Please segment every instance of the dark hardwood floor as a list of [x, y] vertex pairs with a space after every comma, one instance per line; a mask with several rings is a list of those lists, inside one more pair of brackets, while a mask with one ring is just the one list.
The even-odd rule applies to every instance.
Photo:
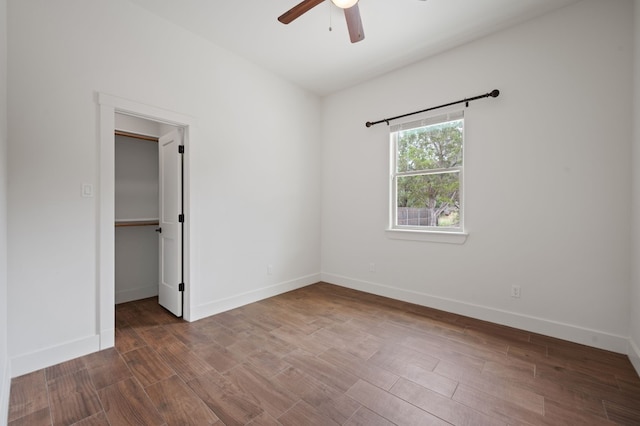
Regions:
[[174, 318], [150, 298], [116, 306], [116, 347], [15, 378], [12, 382], [9, 413], [9, 425], [247, 425], [496, 425], [640, 425], [640, 379], [625, 356], [321, 283], [191, 323]]

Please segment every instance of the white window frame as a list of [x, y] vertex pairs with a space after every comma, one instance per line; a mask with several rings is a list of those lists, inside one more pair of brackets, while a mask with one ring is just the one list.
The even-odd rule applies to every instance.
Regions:
[[[447, 112], [426, 116], [422, 119], [390, 126], [390, 162], [389, 185], [389, 223], [386, 231], [388, 238], [397, 239], [463, 244], [466, 240], [468, 235], [465, 229], [464, 222], [465, 209], [464, 200], [464, 183], [465, 145], [464, 110], [458, 109]], [[431, 174], [438, 174], [443, 172], [459, 172], [460, 192], [460, 225], [456, 227], [434, 227], [397, 225], [397, 177]], [[462, 165], [453, 168], [414, 172], [397, 172], [397, 136], [398, 132], [450, 121], [454, 121], [463, 119]]]

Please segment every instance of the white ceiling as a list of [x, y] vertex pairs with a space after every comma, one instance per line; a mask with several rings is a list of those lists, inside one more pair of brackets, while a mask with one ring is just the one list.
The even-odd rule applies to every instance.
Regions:
[[359, 5], [366, 39], [356, 44], [350, 44], [343, 12], [327, 0], [288, 25], [279, 23], [276, 18], [302, 0], [129, 0], [144, 8], [245, 58], [321, 96], [353, 85], [510, 26], [562, 7], [580, 0], [360, 0]]

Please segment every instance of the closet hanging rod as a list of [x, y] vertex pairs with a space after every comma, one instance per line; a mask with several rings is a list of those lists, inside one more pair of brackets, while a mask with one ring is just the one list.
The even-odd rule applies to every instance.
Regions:
[[366, 126], [367, 128], [377, 124], [384, 123], [388, 125], [390, 121], [425, 112], [461, 103], [466, 103], [467, 107], [470, 101], [472, 101], [488, 97], [498, 97], [500, 93], [498, 89], [494, 89], [494, 90], [488, 93], [470, 98], [465, 99], [441, 105], [405, 114], [396, 116], [391, 118], [384, 119], [373, 122], [366, 122]]
[[159, 138], [157, 137], [146, 135], [139, 134], [125, 131], [115, 130], [115, 135], [117, 136], [121, 136], [133, 138], [143, 140], [155, 142], [159, 142]]
[[129, 221], [115, 222], [115, 227], [122, 227], [141, 226], [156, 226], [160, 225], [158, 220], [154, 221]]

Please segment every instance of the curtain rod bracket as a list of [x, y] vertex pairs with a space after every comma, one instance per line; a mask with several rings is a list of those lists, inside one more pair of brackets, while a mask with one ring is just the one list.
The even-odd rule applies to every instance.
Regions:
[[500, 92], [497, 88], [491, 91], [491, 92], [481, 95], [470, 98], [457, 101], [413, 112], [397, 116], [390, 118], [380, 120], [373, 122], [369, 121], [365, 123], [366, 127], [368, 128], [373, 126], [385, 122], [388, 126], [390, 121], [425, 112], [449, 106], [461, 103], [465, 103], [466, 107], [468, 107], [470, 101], [478, 100], [482, 98], [491, 97], [495, 98], [499, 96]]

